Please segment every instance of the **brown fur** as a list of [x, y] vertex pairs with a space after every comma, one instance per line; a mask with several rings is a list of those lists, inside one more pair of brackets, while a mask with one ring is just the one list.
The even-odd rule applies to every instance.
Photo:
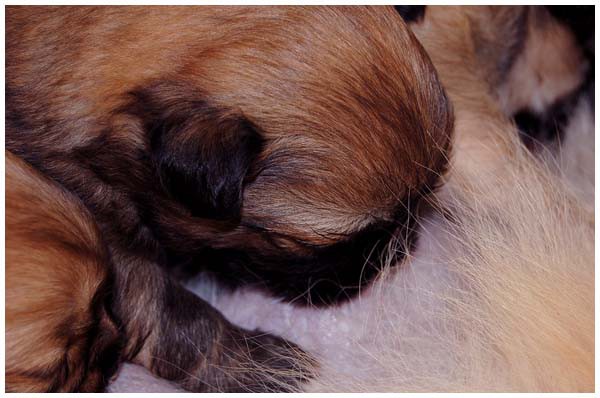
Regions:
[[[154, 86], [155, 94], [175, 103], [184, 87], [228, 116], [242, 113], [260, 128], [269, 144], [260, 159], [282, 162], [288, 159], [272, 159], [276, 156], [293, 156], [293, 169], [277, 170], [282, 173], [305, 169], [307, 176], [298, 183], [284, 174], [276, 185], [261, 175], [245, 194], [244, 217], [251, 223], [263, 223], [276, 230], [319, 244], [331, 241], [330, 233], [351, 232], [373, 219], [391, 217], [390, 211], [409, 190], [420, 190], [428, 168], [439, 169], [440, 155], [427, 149], [447, 146], [448, 115], [439, 86], [424, 84], [415, 87], [414, 80], [433, 78], [432, 70], [407, 32], [398, 28], [399, 18], [392, 10], [356, 9], [269, 8], [269, 13], [259, 9], [181, 8], [83, 8], [67, 9], [61, 7], [53, 10], [30, 8], [26, 10], [8, 9], [9, 90], [14, 108], [29, 117], [25, 122], [34, 129], [50, 114], [61, 123], [58, 133], [38, 144], [65, 151], [84, 146], [112, 124], [111, 136], [135, 148], [145, 140], [128, 115], [117, 111], [128, 102], [127, 93], [154, 82], [172, 78], [177, 83]], [[55, 49], [40, 34], [39, 26], [52, 31]], [[272, 205], [261, 204], [256, 196], [264, 197], [267, 189]], [[20, 93], [39, 96], [37, 102], [26, 101]], [[285, 211], [272, 214], [283, 201]], [[72, 26], [67, 32], [56, 27]], [[315, 153], [315, 146], [328, 154]], [[372, 31], [366, 36], [360, 28]], [[414, 133], [418, 140], [408, 140]]]
[[[215, 299], [216, 305], [232, 318], [250, 325], [266, 325], [287, 335], [321, 356], [323, 366], [308, 391], [317, 392], [574, 392], [594, 392], [594, 216], [550, 170], [521, 145], [510, 116], [493, 93], [502, 79], [492, 80], [487, 72], [501, 69], [494, 63], [506, 54], [475, 52], [481, 39], [473, 28], [478, 9], [484, 22], [493, 9], [428, 7], [424, 19], [428, 32], [415, 29], [438, 63], [443, 80], [452, 83], [450, 95], [457, 100], [458, 133], [463, 141], [447, 176], [448, 181], [437, 194], [439, 213], [423, 219], [422, 234], [409, 262], [400, 270], [394, 269], [364, 296], [346, 306], [319, 311], [292, 308], [249, 291], [231, 295], [219, 294], [203, 287], [197, 290]], [[488, 24], [489, 41], [513, 41], [514, 30]], [[130, 367], [114, 385], [115, 391], [136, 391], [131, 385], [132, 371]], [[579, 158], [569, 156], [565, 159], [578, 166], [593, 180], [593, 166]], [[578, 144], [593, 152], [589, 139], [577, 137]], [[551, 77], [568, 80], [581, 78], [576, 68], [573, 75]], [[239, 311], [240, 302], [252, 307], [247, 312]], [[515, 62], [526, 50], [525, 45], [514, 57]], [[521, 8], [503, 10], [505, 17], [511, 13]], [[471, 10], [467, 20], [461, 12]]]
[[[253, 283], [284, 297], [325, 304], [338, 301], [354, 294], [377, 273], [377, 253], [393, 235], [408, 243], [419, 199], [430, 192], [446, 166], [453, 114], [429, 60], [392, 7], [365, 8], [275, 7], [268, 8], [168, 7], [8, 7], [7, 12], [7, 147], [78, 195], [96, 218], [115, 265], [115, 283], [111, 307], [127, 338], [122, 358], [141, 363], [157, 374], [194, 391], [276, 390], [294, 388], [305, 378], [297, 347], [276, 337], [237, 329], [207, 304], [186, 291], [166, 273], [168, 269], [178, 265], [211, 270], [235, 285]], [[247, 367], [236, 376], [226, 369], [241, 368]]]
[[[316, 392], [594, 392], [594, 210], [580, 202], [563, 180], [522, 145], [515, 125], [497, 95], [498, 86], [513, 83], [490, 74], [501, 69], [497, 61], [506, 59], [505, 49], [482, 53], [481, 42], [511, 43], [515, 32], [504, 23], [497, 25], [489, 18], [499, 7], [433, 7], [427, 7], [423, 21], [411, 26], [432, 58], [455, 108], [456, 125], [453, 158], [446, 181], [436, 196], [439, 214], [424, 220], [423, 234], [409, 264], [375, 289], [375, 294], [353, 307], [325, 314], [322, 319], [335, 319], [352, 333], [338, 345], [337, 339], [316, 339], [317, 352], [326, 352], [329, 368], [325, 366], [310, 390]], [[540, 84], [558, 87], [564, 82], [576, 82], [582, 78], [580, 68], [567, 68], [560, 74], [552, 74], [523, 88], [537, 90]], [[553, 43], [566, 54], [577, 54], [578, 48], [563, 48], [568, 37], [536, 44], [548, 49], [548, 61], [555, 60]], [[302, 315], [287, 315], [292, 321], [281, 328], [302, 336]], [[528, 57], [526, 47], [536, 43], [528, 41], [513, 59], [515, 67], [520, 56]], [[483, 41], [476, 26], [485, 26], [489, 36]], [[504, 16], [523, 11], [513, 7], [503, 9]], [[547, 98], [552, 102], [563, 95], [558, 89]], [[590, 139], [585, 139], [578, 144], [590, 146]]]
[[8, 391], [29, 392], [52, 391], [95, 391], [108, 381], [104, 378], [113, 368], [119, 347], [117, 327], [106, 311], [105, 300], [109, 282], [110, 264], [107, 249], [101, 242], [97, 228], [91, 216], [76, 198], [10, 153], [6, 152], [6, 382]]

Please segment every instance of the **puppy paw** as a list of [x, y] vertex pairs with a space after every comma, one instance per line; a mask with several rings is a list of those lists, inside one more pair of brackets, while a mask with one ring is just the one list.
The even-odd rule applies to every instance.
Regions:
[[249, 371], [243, 376], [245, 380], [244, 385], [246, 391], [261, 392], [299, 392], [302, 388], [302, 384], [308, 382], [314, 375], [317, 363], [311, 356], [294, 344], [282, 338], [266, 333], [257, 331], [253, 332], [246, 332], [237, 337], [235, 343], [239, 346], [239, 351], [245, 360], [249, 367]]
[[228, 331], [227, 336], [219, 349], [219, 359], [211, 362], [211, 370], [207, 373], [211, 375], [214, 383], [211, 390], [234, 392], [301, 392], [303, 384], [309, 381], [314, 375], [317, 363], [311, 356], [294, 344], [286, 340], [268, 333], [257, 331], [247, 331], [236, 328]]

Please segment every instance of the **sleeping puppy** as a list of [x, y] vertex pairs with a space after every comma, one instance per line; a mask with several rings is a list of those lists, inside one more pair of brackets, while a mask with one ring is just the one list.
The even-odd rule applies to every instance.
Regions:
[[11, 153], [5, 152], [6, 182], [6, 391], [28, 392], [45, 391], [95, 391], [107, 381], [102, 378], [113, 371], [120, 344], [118, 328], [106, 306], [106, 297], [109, 292], [111, 269], [110, 257], [92, 217], [79, 200]]
[[[114, 265], [114, 278], [106, 304], [123, 337], [121, 360], [131, 360], [191, 391], [263, 391], [294, 390], [308, 375], [302, 372], [302, 352], [294, 345], [270, 335], [236, 328], [205, 302], [182, 288], [174, 277], [177, 269], [209, 270], [233, 286], [253, 284], [288, 300], [316, 304], [331, 304], [350, 297], [377, 274], [379, 258], [391, 237], [410, 245], [417, 203], [433, 189], [446, 164], [453, 119], [450, 106], [424, 51], [391, 7], [366, 8], [272, 7], [268, 8], [164, 7], [8, 7], [7, 12], [6, 147], [79, 197], [93, 215]], [[69, 390], [89, 390], [98, 387], [78, 385]]]
[[[421, 219], [420, 239], [409, 261], [365, 295], [339, 310], [335, 307], [305, 315], [298, 309], [278, 307], [285, 317], [275, 315], [277, 307], [258, 300], [257, 311], [266, 319], [259, 324], [293, 338], [306, 348], [323, 355], [320, 372], [309, 390], [315, 392], [368, 392], [372, 391], [407, 392], [507, 392], [594, 392], [594, 216], [555, 174], [521, 145], [515, 124], [502, 105], [487, 71], [495, 71], [493, 60], [504, 61], [502, 48], [484, 57], [478, 44], [484, 42], [475, 26], [487, 19], [489, 33], [496, 32], [498, 43], [511, 39], [504, 24], [493, 25], [492, 11], [486, 7], [427, 7], [422, 20], [411, 26], [433, 60], [455, 110], [454, 152], [445, 183], [436, 194], [439, 211]], [[248, 325], [258, 323], [236, 311], [231, 302], [253, 302], [250, 294], [222, 300], [218, 307], [238, 321], [245, 319]], [[578, 67], [563, 75], [553, 75], [552, 79], [576, 82], [581, 76]], [[311, 323], [316, 316], [322, 331], [315, 334]], [[574, 49], [563, 48], [566, 55]]]
[[[455, 106], [455, 152], [443, 186], [436, 192], [436, 211], [421, 218], [417, 245], [404, 265], [395, 268], [358, 299], [337, 307], [306, 309], [275, 301], [250, 289], [228, 294], [197, 285], [195, 291], [211, 300], [228, 318], [248, 327], [262, 326], [289, 338], [319, 356], [319, 373], [307, 389], [312, 392], [507, 392], [585, 392], [594, 391], [594, 216], [548, 168], [520, 144], [517, 128], [502, 105], [492, 81], [485, 72], [499, 70], [492, 62], [505, 60], [502, 47], [484, 57], [477, 43], [513, 40], [506, 23], [490, 24], [508, 17], [508, 10], [520, 16], [522, 8], [473, 7], [427, 7], [422, 20], [413, 27], [432, 58]], [[111, 389], [115, 391], [140, 391], [131, 387], [133, 377], [140, 377], [134, 367], [126, 367]], [[549, 75], [544, 84], [551, 85], [553, 79], [576, 81], [580, 76], [578, 67], [565, 75]], [[479, 37], [478, 23], [488, 27], [488, 39]], [[490, 18], [495, 8], [505, 13], [502, 19]], [[577, 49], [561, 48], [565, 55]]]
[[[92, 216], [78, 199], [55, 182], [42, 175], [14, 154], [6, 151], [6, 346], [6, 385], [9, 392], [66, 392], [73, 391], [92, 392], [102, 389], [118, 367], [120, 350], [127, 341], [110, 307], [114, 270], [108, 249]], [[259, 332], [249, 332], [237, 336], [229, 334], [243, 332], [223, 320], [216, 312], [206, 309], [204, 322], [210, 323], [213, 317], [222, 330], [206, 331], [205, 338], [214, 338], [215, 362], [204, 366], [215, 366], [215, 370], [204, 372], [202, 382], [212, 389], [281, 389], [294, 387], [295, 378], [303, 378], [302, 370], [293, 367], [306, 366], [311, 359], [301, 357], [302, 352], [293, 345], [273, 336], [261, 336]], [[226, 369], [236, 366], [244, 370], [231, 377], [226, 370], [220, 371], [219, 367]], [[226, 386], [233, 381], [240, 385]], [[290, 358], [293, 353], [299, 358]]]

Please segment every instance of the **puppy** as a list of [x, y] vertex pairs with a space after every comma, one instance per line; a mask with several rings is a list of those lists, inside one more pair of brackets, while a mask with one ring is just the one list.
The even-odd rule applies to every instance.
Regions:
[[[293, 388], [306, 377], [298, 363], [299, 350], [291, 344], [267, 334], [256, 334], [234, 327], [206, 303], [183, 289], [169, 271], [182, 267], [212, 271], [233, 286], [252, 283], [284, 298], [325, 305], [350, 297], [377, 274], [379, 257], [391, 237], [410, 244], [416, 206], [432, 189], [446, 166], [453, 120], [450, 106], [427, 56], [392, 7], [305, 8], [125, 7], [8, 7], [7, 12], [7, 147], [79, 197], [91, 212], [108, 247], [115, 270], [109, 307], [124, 336], [121, 358], [142, 364], [158, 375], [193, 391], [279, 390]], [[240, 368], [242, 350], [271, 376], [266, 382], [252, 367], [235, 376], [225, 369]]]
[[[594, 215], [561, 178], [522, 145], [517, 128], [497, 91], [507, 80], [494, 78], [486, 72], [501, 70], [495, 63], [507, 59], [502, 49], [484, 56], [478, 43], [512, 41], [505, 22], [495, 25], [494, 13], [521, 15], [524, 9], [489, 7], [431, 7], [427, 7], [421, 18], [410, 25], [430, 55], [453, 103], [456, 117], [452, 161], [444, 182], [434, 197], [435, 211], [420, 219], [419, 241], [404, 266], [393, 270], [370, 291], [344, 307], [309, 312], [270, 303], [253, 293], [218, 298], [217, 307], [237, 321], [262, 325], [282, 333], [320, 355], [321, 370], [308, 389], [312, 392], [594, 392]], [[548, 79], [527, 86], [537, 92], [537, 85], [562, 87], [562, 80], [576, 83], [582, 78], [580, 66], [544, 76]], [[259, 323], [235, 310], [235, 302], [254, 303], [263, 318]], [[549, 94], [547, 105], [562, 97], [560, 89]], [[577, 48], [561, 47], [564, 54], [577, 54]], [[479, 26], [487, 27], [488, 39], [481, 38]], [[525, 48], [515, 56], [514, 65], [528, 52]], [[555, 41], [559, 48], [565, 44], [564, 38]], [[322, 328], [315, 332], [312, 321]], [[589, 137], [582, 144], [590, 147]], [[510, 66], [505, 74], [513, 74]]]
[[[504, 54], [491, 51], [485, 58], [476, 44], [484, 42], [477, 27], [499, 8], [427, 7], [421, 21], [411, 25], [432, 57], [451, 98], [455, 100], [456, 130], [452, 162], [443, 184], [434, 197], [437, 210], [420, 219], [419, 240], [404, 266], [390, 269], [381, 280], [358, 299], [341, 306], [315, 310], [293, 307], [270, 299], [252, 291], [239, 291], [232, 295], [196, 290], [212, 300], [227, 317], [247, 326], [260, 325], [288, 337], [319, 357], [319, 373], [307, 388], [311, 392], [541, 392], [594, 392], [594, 216], [561, 179], [521, 144], [517, 128], [498, 94], [498, 85], [484, 71], [494, 71], [493, 60], [504, 61]], [[128, 367], [112, 387], [116, 391], [128, 391], [136, 368]], [[512, 40], [503, 23], [496, 26], [487, 23], [487, 33], [499, 36], [490, 41]], [[578, 81], [580, 70], [574, 67], [567, 75], [548, 75], [542, 84], [552, 86], [552, 79]], [[523, 8], [498, 10], [521, 15]], [[523, 49], [514, 60], [514, 66], [527, 51]], [[580, 143], [593, 150], [588, 137]], [[566, 54], [578, 49], [562, 48]], [[588, 165], [586, 173], [594, 172]]]
[[105, 383], [104, 377], [113, 371], [120, 344], [118, 327], [110, 315], [110, 309], [106, 307], [106, 298], [109, 293], [111, 270], [110, 257], [92, 217], [79, 200], [55, 183], [49, 180], [10, 152], [5, 152], [6, 181], [6, 385], [8, 391], [28, 392], [45, 391], [94, 391]]

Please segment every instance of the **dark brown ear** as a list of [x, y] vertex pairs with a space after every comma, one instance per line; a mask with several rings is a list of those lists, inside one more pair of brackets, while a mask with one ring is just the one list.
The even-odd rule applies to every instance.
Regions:
[[193, 216], [206, 218], [221, 219], [240, 218], [244, 179], [250, 166], [262, 149], [262, 139], [256, 128], [243, 115], [227, 110], [214, 107], [207, 103], [200, 92], [188, 84], [176, 82], [162, 82], [134, 92], [136, 114], [141, 117], [146, 131], [149, 135], [153, 162], [162, 185], [171, 196], [189, 209]]

